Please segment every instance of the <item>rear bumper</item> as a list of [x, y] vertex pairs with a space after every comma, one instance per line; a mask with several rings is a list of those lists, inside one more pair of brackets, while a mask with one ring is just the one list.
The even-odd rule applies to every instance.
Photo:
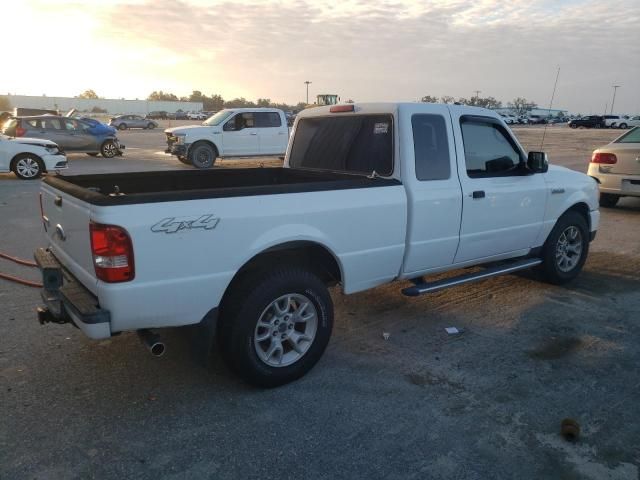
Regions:
[[590, 163], [588, 171], [588, 175], [596, 179], [600, 193], [607, 193], [624, 196], [640, 196], [640, 175], [624, 174], [606, 173], [598, 164]]
[[99, 308], [97, 297], [87, 290], [69, 271], [64, 268], [53, 254], [48, 250], [40, 248], [35, 251], [34, 256], [36, 263], [42, 274], [43, 287], [41, 294], [45, 308], [38, 308], [38, 318], [41, 323], [53, 322], [58, 323], [72, 323], [85, 333], [89, 337], [93, 339], [102, 339], [111, 337], [111, 320], [109, 311]]

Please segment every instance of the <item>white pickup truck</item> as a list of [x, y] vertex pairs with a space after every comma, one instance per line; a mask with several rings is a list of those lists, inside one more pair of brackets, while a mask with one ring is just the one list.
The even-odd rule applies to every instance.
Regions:
[[281, 156], [285, 153], [289, 138], [289, 131], [285, 114], [282, 110], [269, 108], [239, 108], [221, 110], [200, 125], [184, 126], [166, 129], [167, 145], [165, 152], [176, 156], [181, 162], [200, 168], [211, 168], [217, 158], [260, 156]]
[[[582, 268], [599, 223], [597, 184], [590, 176], [548, 164], [545, 153], [529, 151], [528, 156], [499, 115], [489, 110], [465, 106], [416, 103], [345, 104], [306, 110], [297, 117], [283, 168], [228, 169], [47, 177], [42, 185], [42, 216], [50, 245], [34, 254], [43, 274], [45, 307], [39, 309], [40, 322], [72, 322], [91, 338], [102, 339], [130, 329], [140, 331], [151, 350], [161, 354], [162, 342], [149, 340], [148, 329], [195, 325], [206, 346], [216, 342], [229, 365], [248, 382], [264, 386], [278, 386], [302, 376], [319, 360], [331, 336], [334, 310], [327, 286], [339, 284], [345, 295], [404, 279], [403, 294], [413, 296], [535, 266], [550, 281], [559, 284], [573, 279]], [[482, 267], [432, 282], [426, 276], [472, 266]]]

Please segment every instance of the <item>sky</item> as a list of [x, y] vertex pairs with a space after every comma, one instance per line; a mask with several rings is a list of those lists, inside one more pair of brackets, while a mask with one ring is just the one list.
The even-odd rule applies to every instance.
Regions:
[[577, 113], [601, 113], [612, 104], [613, 85], [620, 85], [615, 99], [615, 112], [640, 114], [640, 0], [422, 0], [340, 0], [221, 1], [213, 0], [20, 0], [4, 10], [0, 24], [3, 39], [15, 39], [14, 48], [2, 49], [0, 92], [26, 95], [75, 96], [89, 88], [106, 98], [145, 98], [155, 89], [187, 97], [193, 89], [229, 99], [242, 96], [250, 99], [263, 98], [294, 104], [305, 100], [305, 80], [310, 80], [310, 99], [318, 93], [333, 93], [357, 101], [418, 101], [423, 95], [471, 97], [480, 89], [480, 96], [492, 96], [505, 103], [519, 95], [548, 108], [558, 67], [560, 74], [553, 106]]

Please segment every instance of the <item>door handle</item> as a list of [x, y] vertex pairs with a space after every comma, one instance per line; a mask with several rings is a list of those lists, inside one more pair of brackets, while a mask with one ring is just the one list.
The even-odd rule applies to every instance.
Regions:
[[485, 198], [485, 192], [480, 190], [481, 191], [474, 191], [471, 195], [472, 198], [476, 199]]
[[250, 135], [257, 135], [257, 132], [250, 132]]

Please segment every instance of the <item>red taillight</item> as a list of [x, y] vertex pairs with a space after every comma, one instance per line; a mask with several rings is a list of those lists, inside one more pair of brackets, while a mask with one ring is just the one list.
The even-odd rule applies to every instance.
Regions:
[[25, 135], [26, 131], [27, 130], [21, 127], [17, 126], [16, 127], [15, 136], [18, 137], [22, 137]]
[[617, 159], [616, 155], [611, 153], [607, 153], [595, 152], [592, 157], [591, 162], [601, 164], [617, 164]]
[[354, 111], [354, 107], [353, 103], [348, 105], [335, 105], [330, 107], [330, 113], [355, 112]]
[[94, 262], [94, 266], [97, 278], [108, 283], [124, 282], [133, 280], [134, 276], [134, 268], [133, 249], [131, 240], [126, 230], [120, 227], [111, 225], [105, 225], [91, 222], [90, 225], [90, 231], [91, 245]]

